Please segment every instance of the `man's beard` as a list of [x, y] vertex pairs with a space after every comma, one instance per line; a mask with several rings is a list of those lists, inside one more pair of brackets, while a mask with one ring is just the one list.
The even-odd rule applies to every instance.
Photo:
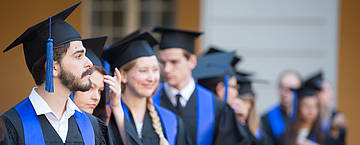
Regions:
[[61, 81], [61, 83], [65, 86], [71, 91], [80, 91], [84, 92], [90, 90], [91, 86], [92, 88], [92, 83], [90, 79], [88, 79], [88, 83], [84, 84], [81, 83], [81, 79], [84, 77], [93, 73], [93, 69], [91, 68], [82, 73], [81, 78], [77, 78], [73, 73], [68, 71], [63, 68], [65, 67], [61, 67], [60, 75], [59, 77]]

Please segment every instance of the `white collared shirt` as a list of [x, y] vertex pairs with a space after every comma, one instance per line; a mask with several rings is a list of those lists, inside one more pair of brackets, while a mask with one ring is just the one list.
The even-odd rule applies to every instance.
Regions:
[[34, 87], [29, 97], [29, 99], [31, 102], [37, 115], [40, 115], [45, 114], [46, 117], [59, 136], [60, 136], [63, 142], [64, 143], [65, 143], [68, 130], [68, 119], [75, 114], [75, 110], [81, 112], [80, 110], [73, 102], [69, 97], [66, 104], [66, 109], [62, 117], [59, 119], [51, 109], [44, 99], [35, 91], [36, 87]]
[[193, 78], [191, 78], [186, 86], [180, 90], [180, 91], [173, 87], [172, 87], [166, 83], [164, 83], [164, 88], [166, 95], [170, 99], [171, 103], [175, 106], [177, 105], [176, 96], [178, 94], [179, 94], [183, 97], [180, 97], [180, 100], [179, 100], [183, 108], [184, 107], [185, 107], [187, 103], [195, 89], [195, 82]]

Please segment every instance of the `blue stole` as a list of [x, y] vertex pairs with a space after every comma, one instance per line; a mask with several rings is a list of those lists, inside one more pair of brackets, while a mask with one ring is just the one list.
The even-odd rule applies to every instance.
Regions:
[[[169, 145], [176, 145], [176, 140], [178, 130], [177, 129], [178, 126], [177, 121], [176, 115], [166, 109], [163, 108], [155, 104], [154, 105], [154, 106], [157, 111], [159, 115], [160, 119], [165, 131], [165, 135], [169, 143]], [[122, 101], [122, 107], [125, 115], [128, 120], [130, 121], [130, 117], [129, 112], [125, 104]]]
[[276, 106], [269, 111], [267, 115], [268, 116], [271, 129], [274, 136], [277, 137], [285, 131], [285, 123], [282, 117], [280, 106], [281, 105], [278, 105]]
[[[213, 141], [214, 128], [215, 122], [215, 111], [213, 94], [208, 90], [201, 86], [197, 84], [195, 89], [197, 97], [197, 140], [196, 145], [211, 145]], [[160, 83], [157, 91], [153, 97], [154, 104], [160, 105], [161, 99], [161, 91], [163, 87], [164, 83]]]
[[261, 140], [261, 129], [259, 128], [257, 128], [255, 137], [256, 137], [257, 140]]
[[[24, 131], [24, 133], [25, 145], [45, 145], [45, 141], [43, 137], [43, 134], [41, 126], [36, 113], [33, 107], [29, 98], [27, 98], [21, 102], [14, 107], [21, 119]], [[93, 128], [89, 118], [88, 118], [86, 114], [81, 112], [75, 111], [74, 117], [80, 130], [85, 145], [95, 145], [95, 137]]]

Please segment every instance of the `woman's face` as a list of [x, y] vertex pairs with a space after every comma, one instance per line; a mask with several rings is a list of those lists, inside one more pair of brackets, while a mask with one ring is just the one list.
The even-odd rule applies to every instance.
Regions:
[[[230, 78], [228, 82], [229, 87], [228, 87], [227, 102], [228, 104], [232, 104], [233, 100], [238, 96], [237, 85], [237, 81], [235, 77], [234, 76]], [[223, 84], [222, 82], [218, 84], [217, 89], [217, 95], [218, 95], [220, 99], [224, 100], [225, 90], [224, 82]]]
[[160, 70], [158, 61], [156, 57], [157, 56], [147, 56], [145, 57], [140, 57], [136, 59], [136, 63], [134, 67], [129, 70], [129, 71], [123, 74], [125, 74], [123, 77], [122, 82], [126, 84], [125, 92], [129, 91], [136, 95], [136, 96], [143, 97], [151, 97], [156, 89], [159, 82], [160, 76]]
[[307, 123], [313, 123], [316, 119], [319, 113], [319, 106], [318, 97], [307, 97], [303, 99], [302, 99], [300, 103], [299, 104], [299, 111], [302, 121], [306, 122]]
[[231, 106], [233, 109], [236, 115], [236, 117], [239, 122], [243, 122], [247, 120], [248, 118], [249, 113], [252, 106], [250, 101], [239, 99], [241, 98], [235, 98], [232, 103]]
[[104, 76], [99, 71], [95, 71], [91, 74], [90, 78], [92, 82], [92, 86], [90, 90], [85, 92], [77, 91], [74, 94], [74, 103], [82, 110], [88, 113], [92, 114], [93, 112], [93, 111], [98, 104], [100, 100], [101, 96], [101, 91], [105, 90], [104, 89]]

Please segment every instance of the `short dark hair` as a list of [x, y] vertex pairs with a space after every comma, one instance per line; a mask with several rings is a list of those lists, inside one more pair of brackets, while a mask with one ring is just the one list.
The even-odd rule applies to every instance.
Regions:
[[183, 50], [183, 54], [186, 59], [189, 59], [193, 54], [186, 50], [182, 49]]
[[[33, 65], [31, 71], [32, 76], [36, 84], [36, 85], [40, 85], [44, 82], [45, 78], [45, 71], [46, 55], [44, 55], [38, 59]], [[70, 47], [70, 43], [66, 43], [54, 48], [53, 51], [53, 57], [54, 61], [60, 62], [66, 53], [68, 48]]]

